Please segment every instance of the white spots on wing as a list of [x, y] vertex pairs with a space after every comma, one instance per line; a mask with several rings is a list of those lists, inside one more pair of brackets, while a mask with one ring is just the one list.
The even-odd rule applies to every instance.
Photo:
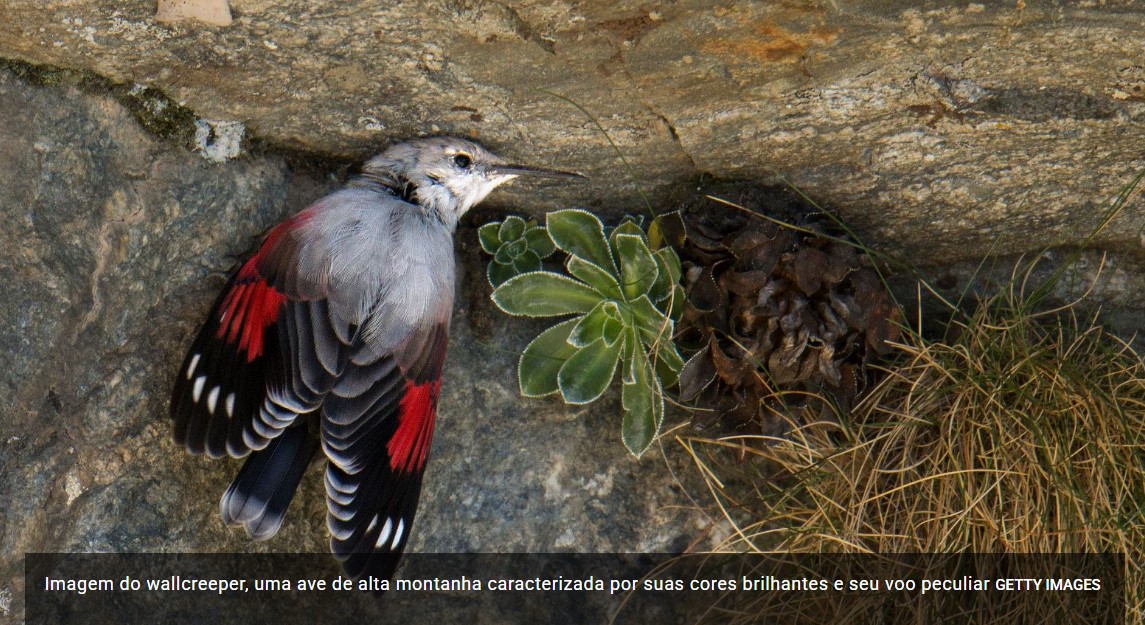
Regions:
[[371, 521], [366, 529], [366, 533], [370, 533], [377, 525], [378, 521], [378, 515], [374, 515]]
[[187, 368], [186, 373], [186, 379], [191, 380], [193, 376], [195, 370], [201, 358], [201, 354], [196, 353], [192, 357], [191, 361]]
[[385, 542], [389, 539], [392, 528], [392, 519], [388, 517], [377, 539], [375, 545], [375, 549], [383, 549]]
[[207, 399], [207, 405], [208, 413], [212, 415], [215, 410], [220, 392], [220, 387], [216, 385], [212, 389], [208, 394]]
[[192, 393], [192, 398], [193, 402], [198, 402], [201, 396], [206, 379], [206, 376], [200, 376], [195, 379], [193, 386]]
[[231, 391], [227, 396], [224, 403], [226, 411], [228, 418], [233, 418], [235, 399], [235, 393]]
[[392, 542], [390, 546], [391, 551], [397, 549], [403, 536], [404, 528], [404, 519], [399, 519], [399, 523], [397, 528]]

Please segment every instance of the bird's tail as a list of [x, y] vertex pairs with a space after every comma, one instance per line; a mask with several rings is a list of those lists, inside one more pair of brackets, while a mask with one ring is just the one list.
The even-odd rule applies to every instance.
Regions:
[[254, 452], [248, 457], [237, 476], [222, 497], [219, 510], [226, 525], [243, 525], [253, 540], [265, 540], [274, 536], [282, 525], [286, 512], [304, 472], [319, 447], [318, 438], [308, 435], [306, 426], [301, 424], [286, 429], [265, 448]]

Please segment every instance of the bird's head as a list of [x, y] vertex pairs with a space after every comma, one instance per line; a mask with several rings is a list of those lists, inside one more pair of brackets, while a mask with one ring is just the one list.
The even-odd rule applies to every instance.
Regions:
[[453, 224], [467, 211], [482, 200], [496, 187], [519, 176], [537, 176], [585, 178], [579, 174], [523, 165], [510, 164], [473, 142], [455, 137], [435, 137], [408, 141], [394, 145], [384, 152], [368, 161], [363, 168], [364, 175], [401, 188], [416, 203], [428, 209], [437, 211], [444, 221]]

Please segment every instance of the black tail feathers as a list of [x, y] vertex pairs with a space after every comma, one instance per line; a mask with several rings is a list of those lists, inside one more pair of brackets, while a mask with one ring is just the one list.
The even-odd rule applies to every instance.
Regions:
[[300, 424], [286, 429], [265, 448], [251, 454], [220, 501], [220, 511], [223, 521], [228, 525], [242, 525], [254, 540], [266, 540], [275, 535], [281, 526], [288, 507], [306, 469], [319, 447], [317, 438], [308, 434], [306, 425]]

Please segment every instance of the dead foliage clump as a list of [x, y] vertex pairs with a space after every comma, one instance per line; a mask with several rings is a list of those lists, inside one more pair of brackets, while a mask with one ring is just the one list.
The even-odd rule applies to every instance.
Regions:
[[869, 256], [849, 241], [828, 233], [829, 228], [811, 212], [784, 216], [793, 220], [789, 226], [762, 218], [760, 214], [775, 214], [774, 204], [763, 191], [741, 193], [735, 206], [710, 201], [683, 214], [686, 239], [681, 252], [687, 297], [678, 342], [686, 348], [697, 350], [680, 373], [680, 400], [699, 406], [692, 423], [701, 430], [719, 421], [740, 433], [783, 436], [789, 415], [798, 415], [797, 422], [834, 421], [847, 414], [868, 385], [869, 365], [899, 336], [899, 314]]

